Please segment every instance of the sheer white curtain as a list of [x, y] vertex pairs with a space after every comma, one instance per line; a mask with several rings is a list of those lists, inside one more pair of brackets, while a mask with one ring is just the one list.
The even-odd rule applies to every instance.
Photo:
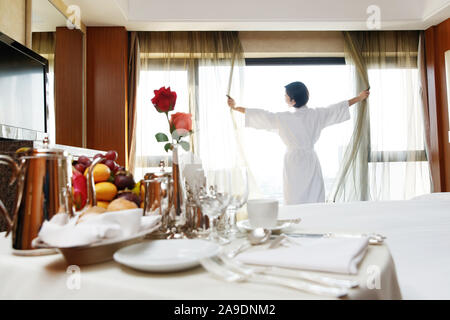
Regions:
[[429, 166], [426, 160], [424, 131], [419, 88], [419, 73], [416, 67], [404, 68], [369, 69], [369, 79], [372, 87], [370, 117], [371, 124], [370, 129], [370, 146], [371, 154], [369, 166], [370, 193], [373, 200], [409, 199], [415, 196], [430, 192]]
[[[238, 140], [235, 136], [233, 118], [227, 105], [227, 97], [226, 97], [231, 66], [231, 60], [214, 61], [207, 59], [203, 59], [199, 61], [199, 88], [197, 118], [197, 133], [196, 138], [198, 147], [196, 151], [201, 158], [206, 168], [208, 169], [231, 168], [245, 165], [244, 159], [240, 155]], [[236, 67], [233, 77], [230, 95], [240, 101], [241, 97], [243, 80], [243, 71], [241, 67]], [[242, 129], [244, 122], [244, 117], [240, 114], [233, 114], [238, 130]]]
[[154, 91], [164, 86], [169, 87], [177, 93], [177, 100], [175, 108], [175, 112], [189, 112], [189, 91], [188, 72], [184, 66], [184, 61], [180, 60], [171, 61], [170, 67], [164, 63], [164, 59], [147, 59], [144, 55], [141, 59], [141, 66], [136, 109], [135, 155], [134, 174], [141, 179], [151, 168], [158, 167], [160, 161], [163, 160], [167, 166], [171, 165], [171, 154], [165, 152], [163, 143], [158, 143], [155, 138], [155, 133], [162, 132], [169, 134], [169, 126], [165, 115], [158, 112], [154, 107], [151, 101], [154, 95]]
[[355, 79], [355, 94], [371, 86], [371, 95], [367, 102], [361, 103], [356, 107], [355, 125], [353, 134], [346, 151], [334, 192], [331, 199], [335, 201], [380, 200], [407, 199], [430, 191], [430, 181], [428, 165], [425, 149], [425, 141], [417, 59], [419, 43], [419, 32], [344, 32], [347, 63], [354, 69]]
[[[233, 95], [239, 102], [242, 91], [244, 59], [241, 45], [237, 33], [233, 32], [138, 32], [141, 55], [141, 67], [137, 103], [135, 176], [143, 176], [150, 167], [155, 167], [161, 159], [170, 161], [170, 155], [163, 152], [163, 145], [156, 142], [154, 136], [159, 131], [166, 132], [168, 128], [164, 115], [157, 113], [150, 101], [154, 90], [164, 86], [170, 86], [178, 95], [175, 112], [190, 112], [193, 116], [193, 133], [191, 137], [191, 151], [200, 157], [205, 170], [246, 167], [244, 150], [241, 144], [241, 135], [244, 124], [244, 115], [232, 114], [227, 104], [226, 94]], [[254, 186], [252, 175], [250, 170], [250, 185]], [[257, 189], [251, 188], [254, 194]]]

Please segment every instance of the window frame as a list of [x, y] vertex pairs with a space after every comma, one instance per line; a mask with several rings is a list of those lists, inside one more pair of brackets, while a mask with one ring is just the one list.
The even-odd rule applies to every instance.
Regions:
[[[298, 65], [345, 65], [345, 57], [272, 57], [270, 58], [245, 58], [245, 66], [275, 66]], [[426, 149], [420, 150], [379, 151], [372, 151], [369, 142], [368, 151], [368, 163], [411, 162], [423, 162], [428, 160]], [[198, 121], [198, 99], [199, 93], [198, 91], [200, 83], [199, 74], [199, 66], [198, 59], [196, 59], [195, 63], [187, 67], [188, 77], [188, 86], [192, 86], [196, 89], [193, 95], [190, 99], [193, 99], [194, 110], [189, 110], [194, 116], [194, 121]], [[191, 143], [193, 150], [199, 151], [198, 137], [197, 136], [195, 143]]]

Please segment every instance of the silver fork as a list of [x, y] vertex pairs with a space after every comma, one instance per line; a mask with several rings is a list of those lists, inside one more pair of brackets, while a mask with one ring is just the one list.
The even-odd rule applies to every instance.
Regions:
[[231, 250], [226, 254], [229, 258], [233, 258], [240, 253], [252, 247], [252, 245], [248, 242], [247, 241], [242, 243], [241, 244], [232, 250]]
[[328, 287], [297, 281], [293, 282], [285, 279], [282, 279], [267, 275], [261, 275], [247, 269], [239, 269], [239, 271], [231, 270], [225, 266], [221, 260], [217, 258], [209, 258], [200, 260], [203, 267], [212, 274], [217, 277], [228, 282], [252, 282], [282, 286], [313, 294], [338, 298], [344, 297], [348, 294], [348, 290], [343, 288]]
[[[251, 245], [248, 241], [245, 241], [235, 248], [227, 252], [226, 254], [228, 258], [233, 258], [240, 253], [252, 247], [252, 243]], [[288, 241], [293, 243], [296, 245], [301, 245], [284, 234], [280, 234], [282, 235], [278, 236], [273, 240], [269, 243], [268, 248], [274, 248], [280, 245], [284, 241]]]
[[[359, 286], [358, 281], [352, 280], [333, 278], [299, 270], [294, 270], [272, 266], [268, 267], [258, 266], [251, 266], [253, 272], [290, 278], [295, 278], [303, 280], [306, 280], [324, 285], [345, 288], [355, 288]], [[249, 268], [251, 267], [233, 259], [238, 254], [245, 250], [249, 249], [251, 245], [247, 243], [242, 243], [241, 245], [227, 253], [223, 252], [219, 254], [220, 259], [227, 265], [230, 267], [234, 266], [238, 268]], [[284, 240], [288, 240], [297, 245], [301, 245], [284, 234], [282, 234], [276, 238], [269, 244], [269, 248], [274, 248], [280, 245]]]
[[272, 266], [268, 267], [258, 266], [249, 266], [242, 263], [238, 261], [231, 259], [225, 255], [220, 254], [218, 257], [222, 260], [225, 265], [232, 269], [237, 269], [244, 271], [256, 273], [276, 276], [288, 278], [294, 278], [298, 279], [305, 280], [329, 286], [342, 288], [346, 289], [355, 288], [359, 286], [359, 282], [354, 280], [340, 279], [334, 278], [298, 270], [294, 270], [276, 267]]

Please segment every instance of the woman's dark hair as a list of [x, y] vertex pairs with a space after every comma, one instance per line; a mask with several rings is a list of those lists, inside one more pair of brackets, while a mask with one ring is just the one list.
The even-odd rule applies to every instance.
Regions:
[[294, 107], [299, 108], [305, 105], [306, 105], [309, 100], [309, 92], [306, 86], [301, 82], [293, 82], [285, 86], [287, 95], [292, 99], [295, 100], [296, 104], [295, 103]]

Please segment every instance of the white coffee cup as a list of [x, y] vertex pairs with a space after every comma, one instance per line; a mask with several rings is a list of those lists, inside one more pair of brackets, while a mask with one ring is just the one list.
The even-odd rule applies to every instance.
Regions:
[[248, 200], [247, 204], [247, 208], [249, 223], [252, 228], [272, 228], [277, 225], [278, 211], [279, 204], [277, 200], [263, 199], [256, 199], [252, 200]]

